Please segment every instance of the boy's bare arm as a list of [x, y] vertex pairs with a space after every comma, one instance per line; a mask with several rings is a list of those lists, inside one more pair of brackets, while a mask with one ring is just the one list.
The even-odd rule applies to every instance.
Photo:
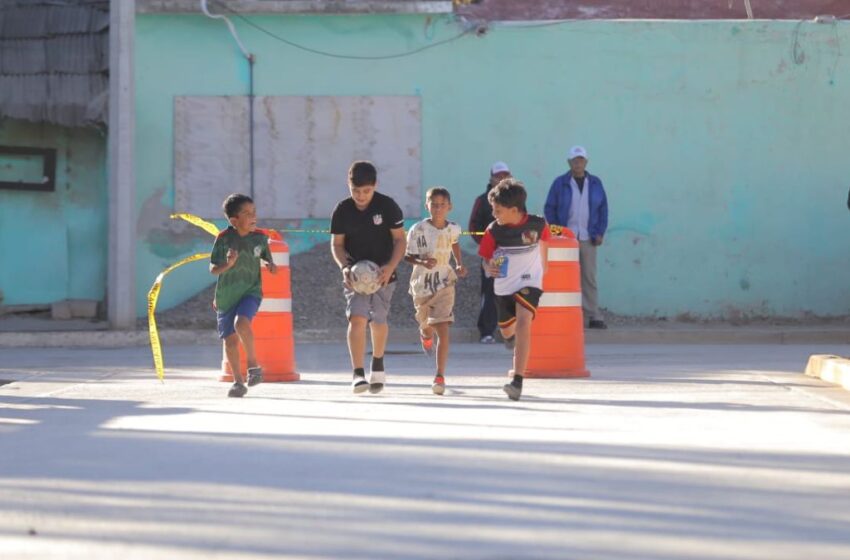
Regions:
[[[436, 258], [426, 255], [406, 253], [404, 256], [403, 260], [413, 265], [418, 265], [426, 267], [427, 269], [431, 269], [435, 267], [437, 263]], [[405, 249], [411, 245], [405, 240], [406, 245]]]
[[345, 234], [333, 234], [331, 241], [331, 249], [333, 258], [340, 269], [346, 268], [349, 264], [349, 256], [345, 249], [344, 243], [345, 243]]
[[546, 274], [548, 267], [548, 242], [544, 241], [540, 241], [539, 244], [541, 253], [540, 254], [543, 274]]
[[381, 268], [381, 272], [379, 281], [383, 287], [388, 284], [392, 274], [405, 255], [407, 244], [405, 232], [403, 228], [399, 227], [390, 230], [393, 242], [393, 249], [391, 258], [389, 262]]
[[493, 278], [501, 277], [500, 266], [494, 263], [492, 259], [482, 258], [482, 266], [487, 276]]
[[452, 243], [452, 252], [455, 262], [455, 270], [459, 277], [465, 277], [467, 274], [467, 270], [462, 263], [461, 255], [462, 255], [459, 243]]
[[343, 277], [343, 283], [346, 287], [350, 287], [350, 272], [349, 263], [350, 257], [345, 249], [345, 234], [333, 234], [331, 241], [331, 247], [332, 255], [336, 263], [341, 270]]
[[424, 266], [429, 269], [432, 269], [436, 264], [436, 258], [432, 257], [428, 257], [424, 258], [418, 255], [405, 254], [404, 261], [414, 265], [419, 265]]
[[214, 275], [219, 275], [224, 272], [225, 272], [233, 267], [238, 259], [238, 252], [233, 249], [228, 249], [227, 256], [227, 261], [223, 264], [217, 265], [210, 263], [210, 272]]

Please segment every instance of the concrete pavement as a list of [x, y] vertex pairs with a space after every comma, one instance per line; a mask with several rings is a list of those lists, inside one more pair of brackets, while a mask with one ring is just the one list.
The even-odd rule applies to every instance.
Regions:
[[259, 385], [243, 400], [225, 399], [226, 385], [215, 380], [220, 351], [216, 346], [165, 346], [166, 383], [155, 380], [148, 349], [0, 349], [0, 380], [15, 381], [0, 386], [0, 558], [169, 558], [365, 558], [788, 559], [845, 559], [850, 551], [850, 393], [801, 374], [810, 353], [849, 354], [850, 347], [837, 345], [589, 345], [590, 379], [527, 380], [523, 399], [514, 404], [499, 390], [510, 355], [501, 347], [455, 344], [445, 397], [430, 395], [431, 364], [412, 344], [393, 343], [386, 359], [390, 382], [384, 395], [351, 396], [346, 351], [340, 344], [298, 343], [297, 360], [301, 383]]

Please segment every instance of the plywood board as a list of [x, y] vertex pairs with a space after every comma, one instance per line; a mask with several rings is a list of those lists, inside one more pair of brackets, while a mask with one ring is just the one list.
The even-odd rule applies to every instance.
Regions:
[[245, 192], [249, 189], [248, 108], [246, 97], [230, 96], [210, 96], [206, 97], [176, 97], [174, 108], [174, 143], [175, 211], [192, 213], [205, 218], [221, 218], [221, 202], [231, 192]]
[[[347, 196], [347, 169], [354, 159], [369, 159], [378, 166], [380, 191], [394, 197], [407, 216], [419, 216], [421, 204], [421, 115], [419, 98], [414, 96], [264, 96], [256, 98], [254, 115], [255, 167], [254, 196], [262, 219], [328, 218], [337, 201]], [[250, 192], [248, 120], [247, 97], [180, 97], [175, 103], [175, 211], [195, 213], [208, 218], [220, 216], [220, 201], [231, 191]]]

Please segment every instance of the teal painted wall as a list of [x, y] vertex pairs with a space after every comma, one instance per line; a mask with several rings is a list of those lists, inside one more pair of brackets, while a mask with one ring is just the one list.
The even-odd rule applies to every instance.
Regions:
[[105, 137], [95, 130], [67, 128], [12, 120], [0, 120], [0, 145], [57, 148], [56, 191], [38, 192], [0, 189], [0, 289], [4, 294], [4, 305], [45, 304], [66, 299], [90, 299], [103, 301], [105, 296], [107, 249], [107, 194], [105, 168]]
[[[846, 150], [850, 131], [850, 61], [850, 24], [825, 25], [756, 21], [581, 21], [554, 25], [496, 26], [480, 37], [470, 35], [406, 58], [376, 61], [346, 60], [315, 55], [290, 47], [236, 20], [242, 40], [256, 56], [257, 95], [419, 95], [422, 101], [423, 187], [443, 183], [453, 192], [455, 220], [465, 223], [474, 197], [483, 191], [491, 161], [505, 159], [530, 190], [530, 210], [540, 212], [552, 178], [566, 170], [565, 153], [572, 144], [582, 143], [590, 152], [589, 170], [604, 180], [610, 201], [610, 229], [599, 257], [600, 304], [621, 315], [711, 317], [833, 315], [850, 314], [850, 216], [845, 205], [849, 185]], [[137, 17], [137, 145], [139, 313], [145, 310], [145, 293], [159, 270], [179, 257], [209, 248], [210, 237], [167, 219], [172, 205], [172, 100], [175, 95], [241, 95], [247, 91], [247, 67], [222, 23], [195, 16], [146, 15]], [[403, 52], [450, 38], [462, 29], [447, 17], [375, 16], [256, 16], [251, 20], [290, 41], [336, 53], [371, 55]], [[198, 263], [165, 285], [162, 306], [175, 305], [212, 281], [203, 265]], [[318, 241], [291, 236], [295, 253]], [[340, 169], [340, 197], [345, 196], [345, 169]], [[322, 220], [292, 225], [323, 226]]]

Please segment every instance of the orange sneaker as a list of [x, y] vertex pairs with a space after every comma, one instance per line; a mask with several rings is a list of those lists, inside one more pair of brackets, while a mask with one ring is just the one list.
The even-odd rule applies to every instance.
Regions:
[[420, 334], [421, 347], [424, 353], [429, 356], [433, 356], [434, 352], [434, 341], [433, 337], [427, 338]]
[[432, 386], [432, 392], [437, 395], [443, 395], [445, 391], [445, 380], [443, 375], [437, 374], [434, 379]]

